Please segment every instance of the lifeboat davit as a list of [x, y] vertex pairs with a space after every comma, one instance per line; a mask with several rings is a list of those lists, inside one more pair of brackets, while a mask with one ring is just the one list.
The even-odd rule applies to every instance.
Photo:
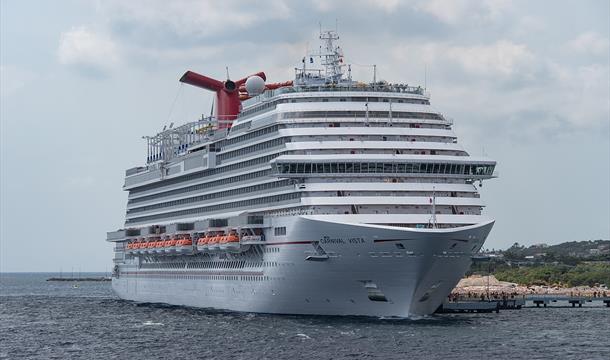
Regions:
[[193, 249], [192, 246], [192, 241], [190, 237], [184, 237], [186, 238], [179, 239], [177, 240], [175, 248], [176, 249], [176, 253], [181, 254], [191, 253]]

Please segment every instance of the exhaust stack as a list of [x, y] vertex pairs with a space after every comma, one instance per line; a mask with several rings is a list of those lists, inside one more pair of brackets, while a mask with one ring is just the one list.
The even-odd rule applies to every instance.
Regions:
[[[230, 128], [233, 122], [237, 117], [241, 110], [240, 89], [245, 83], [249, 76], [240, 80], [234, 81], [228, 79], [223, 82], [188, 70], [180, 79], [181, 82], [215, 92], [216, 94], [216, 113], [215, 115], [218, 120], [219, 128]], [[258, 76], [266, 81], [266, 76], [263, 71], [250, 76]]]

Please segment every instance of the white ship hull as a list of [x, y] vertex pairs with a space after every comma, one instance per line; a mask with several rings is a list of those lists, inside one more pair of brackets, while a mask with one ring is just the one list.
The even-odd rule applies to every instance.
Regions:
[[[264, 245], [253, 245], [249, 252], [259, 252], [261, 263], [257, 266], [248, 265], [238, 269], [220, 267], [214, 268], [196, 268], [185, 266], [180, 269], [142, 269], [134, 263], [112, 281], [113, 288], [120, 298], [144, 303], [162, 303], [245, 312], [289, 314], [389, 316], [405, 317], [426, 315], [434, 312], [468, 269], [472, 255], [480, 249], [493, 225], [493, 221], [452, 229], [415, 229], [324, 221], [315, 216], [294, 216], [278, 220], [288, 227], [287, 236], [269, 238]], [[226, 253], [196, 258], [219, 264], [233, 256]], [[323, 250], [316, 250], [316, 241]]]

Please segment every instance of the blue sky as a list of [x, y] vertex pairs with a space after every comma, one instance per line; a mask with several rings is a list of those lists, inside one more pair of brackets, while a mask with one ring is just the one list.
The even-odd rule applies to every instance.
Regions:
[[[379, 79], [423, 85], [425, 71], [432, 104], [455, 121], [454, 129], [471, 155], [485, 154], [497, 160], [500, 177], [485, 183], [481, 194], [487, 205], [486, 213], [498, 220], [485, 246], [502, 249], [515, 242], [527, 244], [610, 238], [610, 115], [609, 44], [610, 10], [608, 1], [540, 1], [442, 0], [264, 1], [28, 1], [6, 0], [0, 2], [0, 123], [1, 146], [0, 271], [104, 270], [111, 268], [112, 246], [105, 241], [105, 232], [122, 226], [127, 195], [122, 189], [124, 169], [144, 163], [146, 146], [140, 136], [154, 134], [166, 124], [187, 122], [210, 110], [211, 94], [178, 83], [178, 79], [187, 68], [222, 79], [227, 65], [233, 78], [263, 70], [271, 81], [289, 80], [307, 48], [316, 48], [319, 22], [326, 28], [338, 27], [346, 59], [355, 64], [377, 64]], [[373, 79], [370, 67], [353, 66], [354, 77], [366, 81]]]

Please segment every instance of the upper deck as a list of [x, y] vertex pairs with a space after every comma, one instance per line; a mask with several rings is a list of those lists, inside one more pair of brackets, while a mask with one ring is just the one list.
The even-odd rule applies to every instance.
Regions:
[[[336, 84], [330, 84], [310, 86], [300, 86], [296, 85], [292, 86], [279, 88], [274, 90], [268, 90], [263, 93], [242, 102], [244, 111], [262, 102], [265, 102], [284, 94], [295, 94], [304, 93], [311, 97], [311, 93], [332, 93], [338, 96], [347, 93], [368, 93], [372, 96], [379, 92], [381, 96], [392, 96], [388, 93], [403, 95], [400, 97], [411, 97], [429, 100], [429, 95], [425, 93], [424, 89], [419, 86], [411, 86], [407, 84], [390, 84], [384, 81], [376, 83], [372, 83], [352, 82]], [[404, 95], [416, 95], [415, 97]]]

